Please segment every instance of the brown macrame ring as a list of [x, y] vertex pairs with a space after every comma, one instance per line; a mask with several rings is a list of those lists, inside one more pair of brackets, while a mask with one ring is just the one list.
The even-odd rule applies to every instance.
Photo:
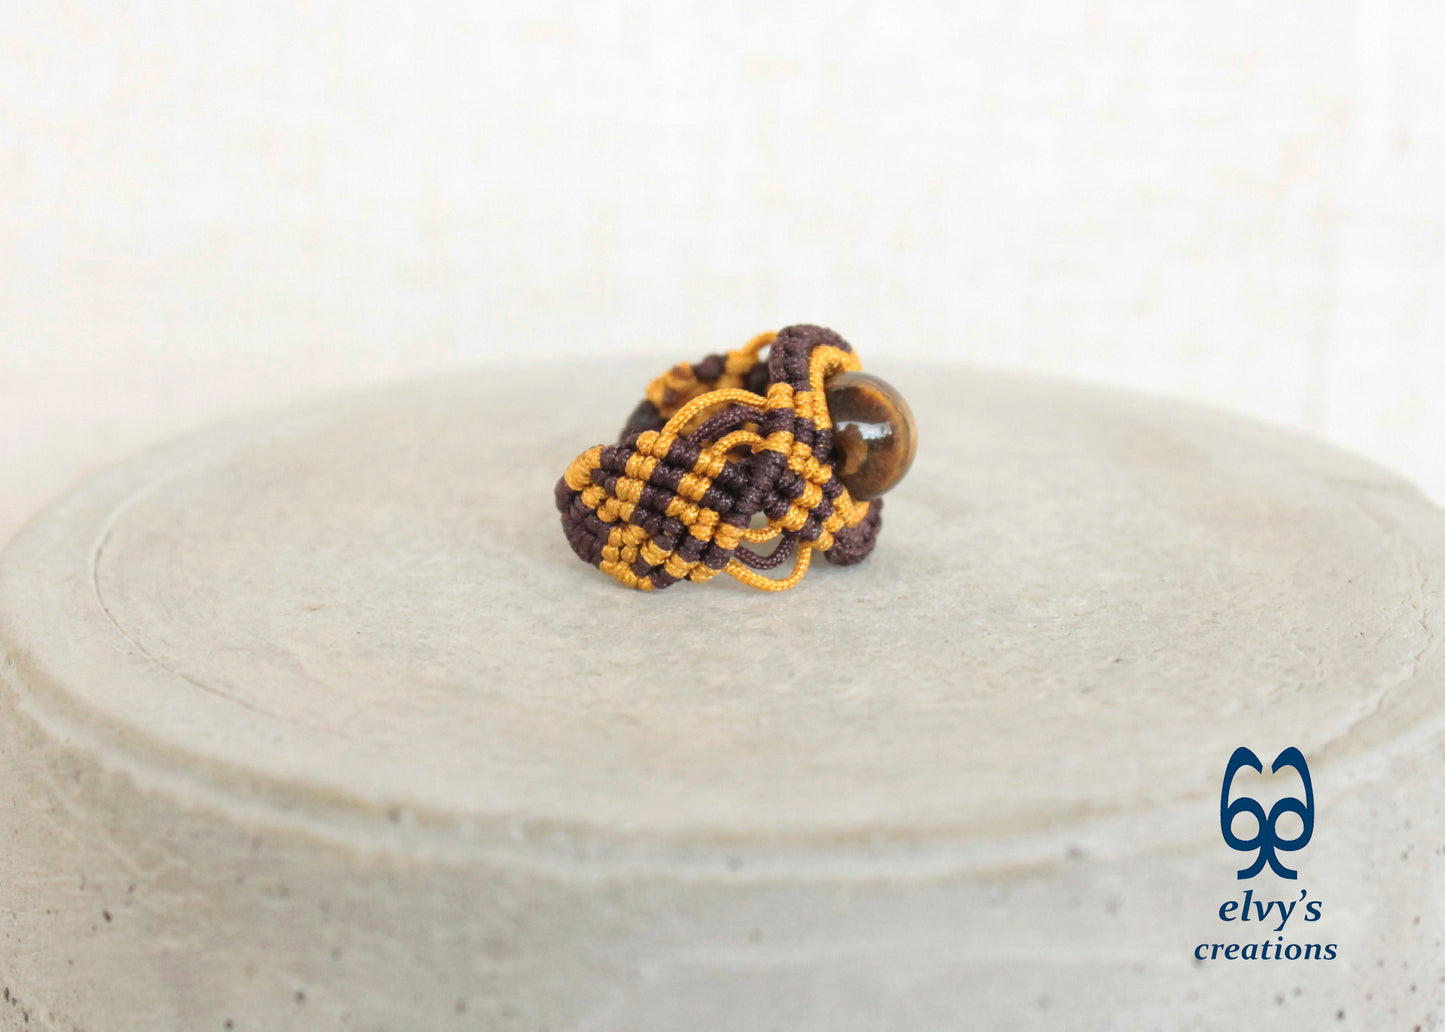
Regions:
[[[615, 445], [593, 447], [574, 460], [556, 487], [556, 502], [567, 538], [577, 555], [631, 588], [654, 591], [684, 579], [704, 583], [721, 571], [762, 590], [785, 590], [802, 579], [814, 548], [838, 566], [858, 563], [872, 551], [881, 524], [882, 500], [855, 501], [835, 470], [834, 434], [824, 387], [833, 375], [862, 369], [855, 351], [840, 336], [820, 326], [797, 325], [759, 336], [741, 349], [676, 367], [654, 380]], [[782, 579], [760, 574], [795, 556], [793, 572]], [[748, 546], [772, 539], [778, 543], [764, 555]], [[752, 527], [756, 515], [765, 516], [767, 526]], [[912, 457], [910, 428], [907, 461]]]

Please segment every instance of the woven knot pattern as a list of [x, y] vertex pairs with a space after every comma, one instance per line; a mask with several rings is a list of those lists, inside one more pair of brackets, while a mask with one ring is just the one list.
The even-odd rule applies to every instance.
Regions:
[[[840, 566], [859, 562], [872, 550], [881, 522], [882, 501], [856, 503], [834, 473], [832, 428], [824, 387], [831, 375], [862, 368], [854, 351], [839, 335], [818, 326], [799, 325], [759, 336], [741, 349], [676, 367], [654, 380], [616, 445], [592, 447], [575, 459], [555, 488], [565, 534], [577, 555], [629, 587], [653, 591], [684, 579], [703, 583], [722, 571], [762, 590], [783, 590], [796, 584], [806, 572], [813, 549]], [[788, 577], [774, 578], [756, 572], [776, 567], [795, 554], [795, 565]], [[775, 540], [773, 551], [763, 555], [748, 546]], [[760, 513], [767, 524], [752, 526]]]

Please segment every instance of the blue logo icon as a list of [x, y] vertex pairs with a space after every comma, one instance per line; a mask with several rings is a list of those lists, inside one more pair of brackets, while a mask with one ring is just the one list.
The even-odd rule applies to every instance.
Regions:
[[[1232, 849], [1243, 852], [1259, 850], [1253, 863], [1237, 872], [1238, 880], [1252, 878], [1261, 872], [1266, 864], [1281, 878], [1297, 879], [1297, 871], [1284, 867], [1275, 851], [1298, 851], [1310, 842], [1314, 825], [1314, 805], [1312, 785], [1307, 763], [1298, 748], [1290, 747], [1280, 752], [1271, 766], [1271, 772], [1276, 773], [1285, 768], [1295, 769], [1302, 782], [1306, 798], [1287, 797], [1279, 799], [1266, 815], [1262, 805], [1254, 798], [1242, 795], [1231, 803], [1229, 799], [1231, 786], [1239, 770], [1245, 766], [1262, 773], [1262, 763], [1250, 749], [1241, 746], [1234, 751], [1226, 768], [1220, 796], [1220, 825], [1224, 840]], [[1295, 838], [1283, 839], [1278, 835], [1278, 823], [1283, 816], [1290, 813], [1297, 814], [1303, 824]], [[1253, 816], [1258, 829], [1252, 838], [1242, 838], [1233, 833], [1233, 819], [1242, 813]]]

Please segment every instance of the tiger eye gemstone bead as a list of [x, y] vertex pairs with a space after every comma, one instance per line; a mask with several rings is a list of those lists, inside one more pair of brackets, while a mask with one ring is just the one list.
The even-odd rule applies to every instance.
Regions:
[[833, 462], [835, 473], [854, 499], [864, 501], [880, 496], [897, 484], [909, 469], [916, 450], [916, 433], [912, 412], [903, 397], [890, 385], [878, 377], [859, 372], [843, 372], [833, 377], [825, 386], [825, 395], [833, 426]]

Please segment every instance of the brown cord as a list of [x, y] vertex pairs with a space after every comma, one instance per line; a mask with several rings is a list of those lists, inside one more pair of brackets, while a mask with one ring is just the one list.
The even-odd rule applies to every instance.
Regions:
[[[630, 587], [646, 590], [664, 588], [683, 578], [702, 583], [721, 571], [762, 590], [782, 590], [796, 584], [806, 572], [813, 548], [839, 566], [859, 562], [872, 551], [881, 522], [882, 501], [855, 502], [834, 472], [833, 437], [824, 386], [835, 373], [861, 369], [852, 347], [831, 330], [804, 324], [761, 335], [739, 350], [678, 366], [654, 380], [614, 446], [596, 446], [576, 458], [556, 487], [556, 502], [567, 538], [577, 555]], [[755, 571], [774, 568], [796, 553], [791, 575], [776, 580]], [[777, 539], [775, 550], [761, 555], [745, 545]], [[758, 513], [768, 520], [765, 527], [751, 527]]]

